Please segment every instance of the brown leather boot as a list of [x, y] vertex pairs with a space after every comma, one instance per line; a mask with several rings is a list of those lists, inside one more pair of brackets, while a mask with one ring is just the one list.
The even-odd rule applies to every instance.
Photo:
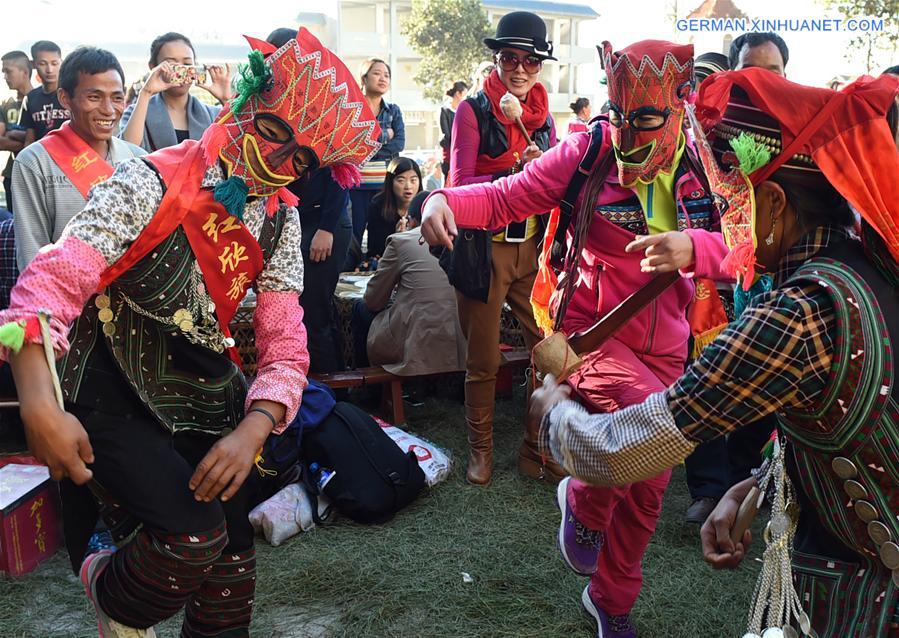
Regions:
[[466, 405], [466, 416], [470, 454], [467, 472], [467, 479], [469, 483], [476, 485], [486, 485], [490, 480], [492, 475], [493, 453], [493, 406], [485, 407], [473, 407]]
[[550, 456], [545, 458], [539, 453], [538, 440], [540, 423], [538, 421], [533, 423], [526, 423], [524, 438], [519, 451], [518, 470], [522, 475], [541, 480], [546, 480], [554, 484], [559, 483], [567, 474], [563, 468]]

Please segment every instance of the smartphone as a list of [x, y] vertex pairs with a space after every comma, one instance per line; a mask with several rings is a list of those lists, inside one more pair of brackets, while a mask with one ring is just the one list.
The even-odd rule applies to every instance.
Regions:
[[195, 75], [195, 82], [198, 84], [207, 84], [207, 67], [204, 65], [194, 65]]
[[206, 84], [207, 72], [205, 65], [185, 65], [177, 64], [172, 66], [171, 82], [178, 85], [183, 85], [190, 84], [195, 82], [199, 84]]
[[191, 65], [175, 64], [171, 66], [170, 82], [177, 85], [184, 85], [192, 83], [194, 79], [194, 67]]

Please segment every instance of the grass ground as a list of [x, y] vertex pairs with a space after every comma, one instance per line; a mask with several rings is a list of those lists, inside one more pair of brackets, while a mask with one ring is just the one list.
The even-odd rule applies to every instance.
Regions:
[[[519, 393], [497, 405], [495, 478], [489, 489], [471, 487], [464, 482], [466, 441], [459, 403], [433, 397], [408, 411], [409, 428], [452, 451], [456, 462], [452, 475], [385, 526], [365, 527], [342, 521], [294, 538], [276, 549], [259, 541], [259, 578], [252, 634], [263, 638], [360, 637], [496, 638], [503, 637], [567, 638], [595, 636], [595, 626], [580, 612], [579, 599], [586, 580], [566, 570], [553, 543], [558, 519], [551, 486], [519, 477], [515, 468], [524, 398]], [[701, 561], [697, 527], [684, 525], [681, 515], [689, 501], [681, 468], [677, 469], [667, 493], [661, 520], [644, 562], [645, 585], [633, 613], [641, 638], [740, 637], [759, 563], [750, 560], [737, 572], [715, 573]], [[27, 576], [17, 580], [0, 579], [0, 638], [95, 637], [94, 618], [62, 552]], [[175, 618], [157, 628], [161, 637], [177, 636], [179, 623]], [[463, 582], [463, 571], [472, 577], [472, 583]]]

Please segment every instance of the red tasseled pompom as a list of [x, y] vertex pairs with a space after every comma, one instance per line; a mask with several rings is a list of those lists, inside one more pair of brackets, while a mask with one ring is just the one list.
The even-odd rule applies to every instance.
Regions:
[[299, 202], [299, 198], [286, 187], [282, 187], [277, 191], [276, 195], [280, 200], [284, 204], [291, 207], [296, 207]]
[[217, 159], [222, 148], [228, 143], [229, 136], [225, 126], [217, 122], [207, 128], [202, 137], [200, 142], [203, 149], [204, 158], [207, 167], [212, 165]]
[[267, 215], [270, 216], [276, 213], [281, 202], [287, 206], [296, 207], [300, 201], [298, 197], [285, 187], [281, 187], [272, 195], [267, 198], [265, 205], [265, 210]]
[[24, 328], [25, 332], [24, 343], [32, 343], [37, 342], [41, 335], [41, 331], [39, 319], [35, 315], [26, 320]]
[[332, 165], [331, 170], [332, 175], [336, 183], [344, 189], [349, 189], [361, 185], [361, 173], [357, 166], [350, 164], [341, 163]]
[[754, 282], [755, 278], [755, 267], [757, 263], [754, 248], [751, 241], [746, 241], [734, 247], [721, 262], [721, 269], [735, 278], [741, 277], [743, 289], [747, 292]]
[[269, 217], [273, 215], [277, 212], [279, 205], [279, 199], [276, 193], [267, 197], [265, 203], [265, 209], [266, 213]]

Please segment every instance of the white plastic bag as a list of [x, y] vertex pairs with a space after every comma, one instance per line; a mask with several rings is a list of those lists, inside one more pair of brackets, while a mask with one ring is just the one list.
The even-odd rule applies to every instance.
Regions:
[[[276, 546], [302, 531], [308, 531], [315, 527], [312, 512], [312, 503], [303, 485], [299, 483], [292, 483], [281, 490], [269, 499], [260, 504], [250, 512], [249, 519], [256, 533], [262, 532], [266, 539], [271, 545]], [[320, 496], [318, 500], [319, 517], [324, 521], [330, 513], [330, 503], [326, 497]]]
[[434, 444], [428, 441], [387, 423], [377, 417], [373, 417], [378, 424], [404, 452], [414, 451], [420, 466], [424, 473], [427, 485], [431, 487], [447, 478], [451, 469], [451, 458], [448, 453]]

